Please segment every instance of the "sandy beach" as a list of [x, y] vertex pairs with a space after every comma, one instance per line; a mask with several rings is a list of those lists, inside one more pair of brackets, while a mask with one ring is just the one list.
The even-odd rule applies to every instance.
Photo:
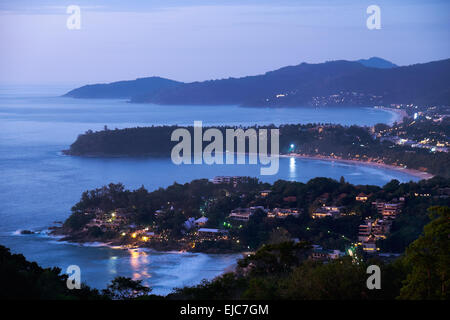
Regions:
[[435, 176], [427, 172], [423, 172], [419, 170], [412, 169], [391, 165], [381, 163], [365, 161], [357, 160], [337, 159], [337, 158], [322, 156], [313, 156], [297, 154], [284, 154], [279, 157], [293, 157], [306, 159], [319, 160], [331, 161], [338, 162], [353, 164], [364, 165], [372, 166], [380, 168], [385, 168], [394, 170], [406, 173], [412, 175], [421, 179], [429, 179]]
[[403, 118], [408, 116], [407, 112], [403, 109], [392, 108], [384, 107], [374, 107], [375, 109], [379, 109], [387, 111], [393, 114], [393, 120], [392, 118], [389, 124], [392, 125], [394, 122], [401, 123], [403, 122]]

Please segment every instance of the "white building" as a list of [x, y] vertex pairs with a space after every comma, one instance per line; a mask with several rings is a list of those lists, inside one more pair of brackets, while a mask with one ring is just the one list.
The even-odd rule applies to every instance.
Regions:
[[207, 223], [208, 219], [207, 217], [201, 217], [197, 219], [194, 222], [195, 226], [197, 227], [205, 225]]

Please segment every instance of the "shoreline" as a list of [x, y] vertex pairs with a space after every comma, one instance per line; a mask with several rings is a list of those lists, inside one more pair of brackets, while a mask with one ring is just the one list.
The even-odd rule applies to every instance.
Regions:
[[392, 108], [386, 107], [379, 107], [375, 106], [374, 109], [383, 110], [391, 113], [395, 119], [391, 119], [388, 124], [391, 125], [392, 125], [396, 122], [400, 124], [401, 123], [403, 122], [403, 118], [408, 117], [409, 117], [405, 110], [403, 109]]
[[310, 155], [306, 155], [291, 153], [293, 154], [284, 154], [279, 157], [294, 157], [302, 159], [333, 161], [340, 162], [349, 164], [360, 165], [366, 165], [381, 168], [389, 169], [394, 170], [400, 172], [406, 173], [415, 177], [427, 180], [433, 178], [434, 176], [433, 174], [414, 169], [406, 168], [398, 166], [375, 162], [347, 159], [335, 158], [328, 156], [322, 156], [318, 155], [314, 156]]
[[82, 235], [69, 232], [62, 227], [53, 226], [48, 228], [49, 232], [47, 234], [48, 237], [56, 238], [57, 241], [69, 243], [87, 247], [99, 247], [103, 246], [112, 249], [130, 250], [137, 249], [144, 249], [164, 253], [194, 253], [226, 255], [229, 254], [243, 254], [244, 251], [225, 250], [214, 248], [208, 248], [205, 250], [195, 250], [186, 243], [178, 243], [176, 244], [172, 242], [154, 242], [150, 241], [142, 245], [136, 241], [125, 243], [119, 238], [103, 240], [98, 238], [84, 237]]
[[[75, 245], [83, 247], [96, 248], [104, 247], [115, 250], [121, 250], [125, 251], [132, 250], [141, 250], [158, 253], [177, 254], [195, 254], [197, 253], [211, 255], [243, 255], [249, 253], [248, 251], [236, 251], [218, 252], [200, 251], [171, 248], [172, 249], [159, 249], [153, 246], [142, 246], [130, 244], [118, 244], [113, 241], [107, 241], [103, 242], [98, 240], [94, 241], [94, 239], [78, 240], [70, 239], [70, 235], [54, 232], [52, 232], [59, 227], [51, 226], [43, 231], [33, 231], [29, 229], [20, 229], [10, 232], [14, 236], [39, 236], [54, 240], [62, 244]], [[24, 234], [20, 231], [32, 231], [28, 234]]]

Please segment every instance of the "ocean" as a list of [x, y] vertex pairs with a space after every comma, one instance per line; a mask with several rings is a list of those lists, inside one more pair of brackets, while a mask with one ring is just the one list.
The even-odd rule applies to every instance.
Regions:
[[[57, 266], [64, 270], [70, 265], [80, 265], [83, 282], [100, 289], [105, 288], [108, 282], [118, 275], [140, 279], [153, 288], [154, 294], [166, 294], [176, 287], [198, 284], [202, 279], [211, 279], [232, 267], [240, 255], [213, 255], [209, 254], [169, 252], [164, 253], [147, 250], [128, 250], [109, 248], [99, 244], [81, 245], [62, 242], [47, 235], [46, 230], [69, 216], [71, 207], [79, 200], [82, 192], [89, 189], [100, 187], [111, 182], [122, 182], [127, 188], [134, 189], [143, 185], [150, 190], [167, 186], [175, 182], [182, 183], [201, 178], [212, 178], [218, 175], [238, 175], [255, 176], [268, 183], [280, 179], [305, 182], [314, 177], [323, 176], [338, 179], [342, 176], [351, 183], [382, 185], [395, 178], [401, 181], [419, 180], [407, 173], [385, 168], [319, 160], [292, 158], [280, 158], [280, 170], [275, 176], [259, 176], [259, 165], [192, 165], [176, 166], [167, 158], [89, 158], [63, 156], [61, 150], [68, 148], [78, 135], [90, 129], [101, 130], [106, 124], [110, 129], [117, 128], [169, 124], [192, 125], [195, 120], [203, 120], [203, 126], [299, 123], [338, 123], [346, 125], [371, 125], [382, 122], [390, 123], [396, 120], [396, 115], [388, 111], [370, 108], [289, 108], [267, 109], [242, 108], [237, 106], [162, 106], [146, 104], [130, 104], [123, 100], [83, 100], [59, 97], [71, 88], [58, 86], [0, 86], [0, 244], [11, 248], [12, 252], [24, 254], [27, 259], [37, 262], [44, 267]], [[20, 235], [20, 229], [39, 231], [33, 235]]]

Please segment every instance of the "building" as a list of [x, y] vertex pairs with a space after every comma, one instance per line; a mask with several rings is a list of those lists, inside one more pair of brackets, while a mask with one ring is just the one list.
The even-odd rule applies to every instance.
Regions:
[[233, 184], [234, 187], [236, 187], [238, 183], [241, 183], [248, 182], [248, 177], [242, 176], [217, 176], [213, 178], [212, 183], [217, 184]]
[[260, 192], [260, 196], [263, 197], [267, 197], [271, 192], [271, 190], [263, 190], [261, 191]]
[[368, 196], [363, 193], [361, 193], [356, 196], [356, 201], [364, 202], [368, 200]]
[[381, 239], [385, 239], [387, 234], [389, 233], [392, 222], [391, 220], [374, 219], [366, 219], [365, 223], [359, 226], [358, 239], [359, 244], [362, 245], [364, 251], [370, 252], [374, 252], [380, 250], [376, 246], [376, 241]]
[[364, 242], [362, 243], [363, 251], [370, 253], [374, 253], [379, 250], [376, 246], [376, 240], [374, 236], [372, 235], [370, 235], [368, 239]]
[[326, 250], [322, 248], [323, 247], [317, 245], [313, 245], [313, 249], [311, 255], [310, 254], [310, 259], [318, 261], [324, 261], [337, 259], [345, 255], [345, 253], [340, 251], [341, 250]]
[[382, 212], [383, 218], [390, 219], [397, 217], [395, 216], [401, 212], [402, 203], [385, 203], [383, 207]]
[[261, 210], [265, 212], [269, 211], [267, 210], [262, 206], [253, 206], [255, 207], [245, 208], [237, 208], [231, 211], [230, 215], [227, 217], [234, 220], [243, 221], [248, 221], [253, 214], [258, 210]]
[[199, 236], [210, 237], [218, 237], [226, 235], [228, 233], [226, 230], [210, 228], [201, 228], [197, 230]]
[[358, 239], [360, 243], [367, 241], [371, 235], [375, 237], [375, 240], [385, 239], [390, 230], [392, 224], [392, 220], [374, 219], [376, 220], [370, 219], [366, 219], [365, 223], [359, 226]]
[[342, 207], [330, 206], [321, 206], [323, 207], [319, 207], [313, 212], [312, 217], [314, 219], [316, 219], [328, 217], [337, 218], [340, 216]]
[[362, 243], [368, 240], [369, 237], [371, 233], [372, 222], [369, 220], [370, 221], [366, 221], [366, 223], [359, 226], [358, 239], [359, 242]]
[[199, 227], [205, 225], [207, 223], [208, 219], [207, 217], [201, 217], [199, 218], [194, 221], [194, 225], [197, 227]]
[[385, 202], [384, 202], [377, 200], [373, 202], [372, 201], [372, 206], [376, 208], [378, 214], [382, 214], [383, 208], [384, 208]]
[[382, 214], [384, 218], [395, 218], [396, 215], [401, 212], [401, 203], [386, 203], [383, 209]]
[[267, 215], [267, 217], [272, 218], [280, 218], [282, 219], [287, 217], [290, 216], [298, 217], [301, 212], [299, 209], [295, 208], [275, 208], [271, 210], [268, 210]]
[[286, 196], [288, 197], [284, 197], [283, 200], [285, 202], [295, 202], [297, 201], [297, 197], [295, 196]]
[[188, 230], [192, 229], [195, 225], [195, 218], [191, 217], [187, 219], [184, 223], [184, 227], [187, 231]]
[[254, 212], [251, 212], [250, 208], [237, 208], [233, 210], [228, 217], [234, 220], [243, 221], [248, 221], [253, 213]]

